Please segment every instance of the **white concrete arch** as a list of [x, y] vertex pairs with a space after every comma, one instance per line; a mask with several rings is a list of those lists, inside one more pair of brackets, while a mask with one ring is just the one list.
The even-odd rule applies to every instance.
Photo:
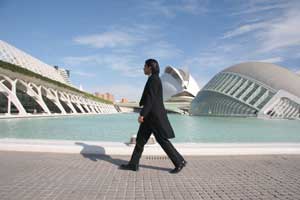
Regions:
[[10, 89], [2, 82], [0, 82], [0, 91], [2, 91], [4, 95], [8, 98], [8, 114], [11, 114], [11, 103], [13, 103], [18, 110], [20, 115], [25, 115], [27, 114], [26, 111], [21, 103], [18, 98], [16, 92], [16, 87], [17, 79], [13, 80], [8, 77], [4, 75], [0, 75], [7, 81], [11, 84], [11, 89]]
[[81, 105], [80, 104], [79, 97], [72, 94], [69, 94], [70, 99], [71, 103], [74, 103], [78, 109], [79, 109], [81, 113], [85, 113], [85, 112]]
[[58, 91], [58, 94], [60, 98], [60, 100], [64, 101], [67, 105], [72, 111], [73, 113], [77, 113], [77, 112], [73, 105], [72, 104], [72, 103], [68, 94], [63, 92]]
[[[41, 89], [42, 88], [37, 86], [32, 84], [33, 83], [28, 83], [22, 80], [18, 80], [16, 81], [22, 84], [22, 85], [26, 87], [27, 91], [26, 92], [29, 96], [33, 97], [33, 98], [41, 107], [45, 113], [50, 114], [50, 110], [49, 109], [45, 103], [42, 97]], [[31, 86], [36, 87], [37, 92], [32, 88], [33, 87]]]
[[47, 98], [51, 100], [52, 100], [52, 101], [58, 108], [61, 112], [63, 114], [67, 114], [65, 110], [61, 104], [59, 100], [58, 93], [57, 91], [51, 88], [43, 87], [47, 93]]

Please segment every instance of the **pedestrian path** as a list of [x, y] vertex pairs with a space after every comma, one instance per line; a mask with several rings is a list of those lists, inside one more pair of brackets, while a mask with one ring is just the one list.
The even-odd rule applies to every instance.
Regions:
[[222, 199], [226, 200], [233, 199], [289, 199], [293, 200], [300, 199], [300, 155], [274, 155], [212, 156], [187, 156], [188, 165], [178, 174], [171, 174], [167, 172], [173, 168], [169, 159], [164, 156], [142, 156], [140, 169], [138, 172], [119, 170], [118, 165], [128, 162], [129, 156], [121, 156], [69, 154], [16, 152], [0, 151], [0, 200], [33, 200], [38, 199], [77, 200], [84, 199], [88, 200], [105, 199], [203, 199]]

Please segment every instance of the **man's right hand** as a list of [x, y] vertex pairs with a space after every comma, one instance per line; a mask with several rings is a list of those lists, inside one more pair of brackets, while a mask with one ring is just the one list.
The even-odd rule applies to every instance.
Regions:
[[144, 121], [144, 117], [143, 116], [139, 116], [138, 121], [139, 123], [143, 123]]

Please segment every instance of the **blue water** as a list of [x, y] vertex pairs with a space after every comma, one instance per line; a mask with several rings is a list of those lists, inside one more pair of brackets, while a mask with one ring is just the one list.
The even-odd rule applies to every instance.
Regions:
[[[0, 119], [0, 138], [37, 139], [74, 140], [105, 141], [128, 142], [131, 135], [136, 134], [138, 129], [137, 114], [112, 114], [108, 115], [100, 115], [78, 116], [25, 119]], [[176, 138], [171, 140], [174, 142], [217, 143], [228, 143], [265, 142], [269, 143], [274, 142], [300, 142], [300, 121], [294, 120], [265, 120], [253, 118], [233, 118], [211, 117], [184, 116], [173, 114], [168, 114], [170, 121], [175, 131]]]

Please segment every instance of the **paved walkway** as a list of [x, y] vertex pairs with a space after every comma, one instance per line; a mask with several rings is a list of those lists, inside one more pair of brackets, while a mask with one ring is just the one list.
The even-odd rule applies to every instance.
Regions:
[[26, 199], [30, 200], [39, 199], [75, 200], [80, 199], [92, 200], [97, 199], [195, 199], [222, 199], [226, 200], [233, 199], [273, 199], [286, 199], [295, 200], [300, 199], [300, 156], [277, 155], [269, 156], [216, 156], [186, 157], [188, 164], [181, 173], [174, 175], [167, 172], [174, 167], [165, 156], [144, 156], [141, 161], [141, 167], [139, 172], [118, 170], [118, 165], [128, 162], [129, 156], [97, 156], [74, 154], [36, 153], [6, 152], [0, 150], [0, 200], [14, 199], [19, 200]]

